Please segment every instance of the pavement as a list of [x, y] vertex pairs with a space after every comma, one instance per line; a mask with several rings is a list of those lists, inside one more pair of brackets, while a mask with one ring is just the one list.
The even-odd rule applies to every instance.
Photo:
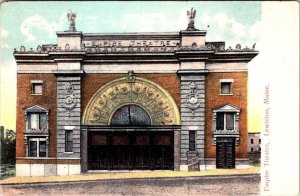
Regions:
[[90, 181], [108, 180], [119, 179], [135, 179], [158, 178], [168, 178], [189, 177], [212, 176], [244, 175], [259, 174], [260, 172], [260, 167], [252, 167], [245, 169], [218, 169], [202, 171], [113, 171], [93, 173], [87, 173], [78, 175], [62, 176], [51, 176], [29, 177], [11, 177], [0, 181], [0, 185], [28, 184], [45, 183], [71, 182]]

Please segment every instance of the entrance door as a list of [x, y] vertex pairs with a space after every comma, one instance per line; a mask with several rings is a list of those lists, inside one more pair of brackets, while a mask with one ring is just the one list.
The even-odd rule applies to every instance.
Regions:
[[217, 138], [216, 151], [217, 156], [216, 157], [216, 167], [219, 168], [235, 168], [235, 138]]
[[163, 131], [165, 132], [146, 132], [148, 131], [138, 132], [115, 131], [113, 132], [90, 132], [89, 135], [88, 160], [89, 164], [89, 170], [133, 170], [131, 169], [140, 170], [172, 170], [174, 165], [173, 144], [173, 132]]

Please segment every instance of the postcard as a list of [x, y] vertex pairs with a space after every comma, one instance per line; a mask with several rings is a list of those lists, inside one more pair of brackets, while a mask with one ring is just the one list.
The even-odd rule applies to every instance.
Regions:
[[184, 2], [156, 1], [110, 1], [100, 2], [66, 1], [62, 2], [40, 1], [23, 1], [19, 2], [2, 2], [0, 9], [0, 136], [1, 145], [0, 190], [2, 195], [218, 195], [298, 195], [299, 189], [299, 6], [296, 2], [266, 2], [254, 1], [240, 2], [188, 1]]

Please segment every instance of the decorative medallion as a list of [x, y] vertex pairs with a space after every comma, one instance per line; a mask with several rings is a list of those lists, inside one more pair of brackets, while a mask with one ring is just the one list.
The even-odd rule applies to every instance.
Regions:
[[67, 82], [66, 84], [65, 82], [65, 89], [66, 95], [65, 93], [64, 99], [62, 103], [62, 107], [68, 110], [68, 113], [70, 117], [70, 111], [76, 106], [77, 102], [77, 97], [74, 95], [73, 90], [73, 86], [71, 82]]
[[121, 78], [111, 82], [99, 89], [91, 99], [88, 105], [85, 110], [82, 123], [86, 125], [110, 125], [111, 118], [116, 110], [121, 107], [125, 105], [132, 104], [138, 105], [144, 108], [149, 114], [151, 119], [152, 125], [174, 125], [180, 123], [180, 117], [178, 109], [172, 97], [166, 91], [156, 84], [150, 81], [134, 76], [133, 72], [129, 72], [128, 77]]
[[201, 102], [200, 101], [197, 97], [197, 88], [195, 82], [191, 82], [189, 87], [190, 91], [189, 95], [188, 96], [188, 102], [186, 104], [187, 107], [191, 110], [193, 115], [194, 115], [196, 109], [200, 106]]

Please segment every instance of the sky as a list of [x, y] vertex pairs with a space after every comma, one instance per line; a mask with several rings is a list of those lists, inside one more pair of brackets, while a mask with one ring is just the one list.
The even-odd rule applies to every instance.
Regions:
[[[83, 2], [10, 2], [1, 4], [0, 15], [0, 77], [0, 94], [1, 98], [0, 103], [1, 110], [0, 123], [9, 129], [15, 129], [16, 103], [16, 67], [13, 56], [13, 50], [23, 45], [27, 48], [36, 48], [39, 44], [57, 43], [56, 31], [68, 30], [67, 13], [69, 9], [77, 13], [76, 28], [84, 33], [131, 32], [176, 32], [186, 29], [188, 23], [186, 13], [192, 7], [197, 11], [195, 23], [196, 28], [203, 30], [207, 30], [207, 41], [226, 41], [226, 47], [230, 46], [235, 47], [239, 42], [243, 47], [247, 46], [251, 48], [254, 43], [257, 43], [256, 47], [259, 51], [259, 31], [261, 20], [261, 2]], [[249, 72], [248, 131], [260, 131], [262, 127], [262, 114], [260, 105], [261, 103], [263, 90], [259, 82], [259, 67], [253, 63], [249, 63]]]

